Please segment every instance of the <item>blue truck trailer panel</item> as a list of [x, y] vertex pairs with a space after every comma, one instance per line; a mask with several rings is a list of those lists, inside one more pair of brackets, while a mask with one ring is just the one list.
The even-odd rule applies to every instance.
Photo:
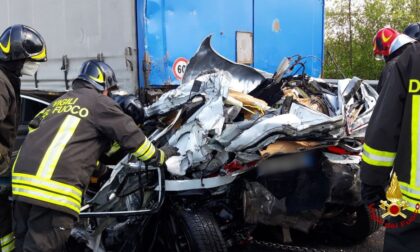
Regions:
[[303, 56], [310, 56], [306, 62], [306, 70], [309, 75], [319, 76], [322, 69], [323, 47], [323, 28], [324, 6], [323, 0], [297, 0], [293, 1], [279, 0], [199, 0], [185, 0], [181, 1], [171, 0], [137, 0], [137, 18], [139, 71], [140, 75], [139, 82], [142, 85], [158, 86], [166, 84], [179, 84], [179, 75], [176, 71], [182, 71], [185, 64], [184, 60], [192, 57], [198, 48], [201, 42], [207, 35], [212, 34], [212, 45], [215, 50], [232, 61], [236, 61], [238, 57], [237, 44], [238, 32], [249, 33], [251, 37], [252, 59], [251, 66], [270, 72], [274, 72], [277, 65], [283, 57], [299, 54]]
[[306, 71], [309, 75], [318, 77], [321, 75], [323, 58], [323, 41], [324, 5], [323, 0], [295, 0], [291, 1], [283, 0], [255, 0], [254, 5], [254, 53], [255, 57], [254, 62], [254, 67], [270, 72], [274, 72], [281, 58], [287, 56], [292, 56], [298, 54], [305, 58], [305, 62]]

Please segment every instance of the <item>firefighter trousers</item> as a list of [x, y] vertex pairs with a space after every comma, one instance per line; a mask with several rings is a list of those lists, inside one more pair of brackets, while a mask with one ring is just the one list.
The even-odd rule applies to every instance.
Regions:
[[16, 252], [33, 252], [37, 251], [48, 252], [52, 252], [67, 251], [67, 242], [72, 228], [75, 222], [75, 218], [69, 214], [42, 207], [21, 202], [15, 201], [13, 207], [13, 229], [15, 234], [16, 240], [15, 242]]
[[[385, 232], [384, 245], [383, 252], [396, 252], [415, 251], [419, 251], [420, 247], [420, 215], [417, 215], [415, 221], [409, 224], [405, 225], [401, 225], [397, 228], [387, 228]], [[399, 218], [400, 224], [401, 222], [405, 219]]]
[[11, 203], [8, 199], [8, 195], [0, 195], [0, 252], [6, 252], [13, 251], [14, 247], [14, 237], [12, 231], [12, 214]]

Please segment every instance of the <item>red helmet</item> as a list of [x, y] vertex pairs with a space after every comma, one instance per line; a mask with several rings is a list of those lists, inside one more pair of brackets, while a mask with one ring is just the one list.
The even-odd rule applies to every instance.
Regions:
[[388, 56], [392, 53], [390, 49], [392, 44], [399, 34], [399, 32], [391, 28], [387, 27], [379, 30], [373, 39], [373, 48], [375, 59], [379, 60], [383, 60], [384, 58]]

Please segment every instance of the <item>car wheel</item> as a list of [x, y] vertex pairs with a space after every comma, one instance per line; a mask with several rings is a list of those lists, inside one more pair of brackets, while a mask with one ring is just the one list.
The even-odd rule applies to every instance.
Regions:
[[188, 251], [225, 252], [227, 251], [226, 244], [218, 225], [216, 221], [210, 212], [204, 209], [195, 210], [185, 209], [178, 209], [175, 213], [171, 213], [169, 219], [170, 231], [172, 237], [172, 242], [171, 251], [184, 252]]

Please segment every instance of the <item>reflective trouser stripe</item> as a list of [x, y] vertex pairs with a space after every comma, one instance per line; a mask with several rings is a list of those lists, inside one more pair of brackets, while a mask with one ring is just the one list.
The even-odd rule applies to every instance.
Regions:
[[9, 233], [8, 235], [1, 237], [0, 238], [0, 251], [3, 252], [11, 252], [15, 248], [14, 239], [14, 235], [13, 233]]
[[411, 165], [410, 180], [410, 184], [415, 186], [420, 187], [420, 169], [418, 161], [418, 155], [420, 155], [420, 154], [418, 146], [419, 142], [419, 114], [420, 110], [419, 108], [420, 104], [420, 100], [419, 95], [413, 95], [412, 98], [412, 112], [411, 139]]
[[69, 141], [73, 135], [81, 119], [78, 117], [70, 115], [67, 115], [64, 121], [61, 125], [57, 133], [52, 142], [48, 148], [42, 160], [36, 175], [43, 178], [51, 178], [52, 175], [55, 169], [59, 159], [66, 145]]
[[17, 195], [26, 197], [49, 203], [60, 206], [68, 208], [79, 214], [81, 205], [79, 201], [65, 195], [62, 195], [57, 192], [52, 192], [44, 190], [40, 188], [36, 188], [32, 186], [23, 185], [17, 184], [13, 184], [12, 189], [13, 195]]
[[362, 158], [365, 163], [376, 166], [392, 167], [397, 153], [393, 152], [383, 151], [375, 149], [369, 146], [365, 143], [363, 146], [363, 151]]
[[156, 150], [155, 146], [146, 138], [142, 144], [133, 154], [139, 159], [143, 161], [146, 161], [150, 159], [155, 154]]

